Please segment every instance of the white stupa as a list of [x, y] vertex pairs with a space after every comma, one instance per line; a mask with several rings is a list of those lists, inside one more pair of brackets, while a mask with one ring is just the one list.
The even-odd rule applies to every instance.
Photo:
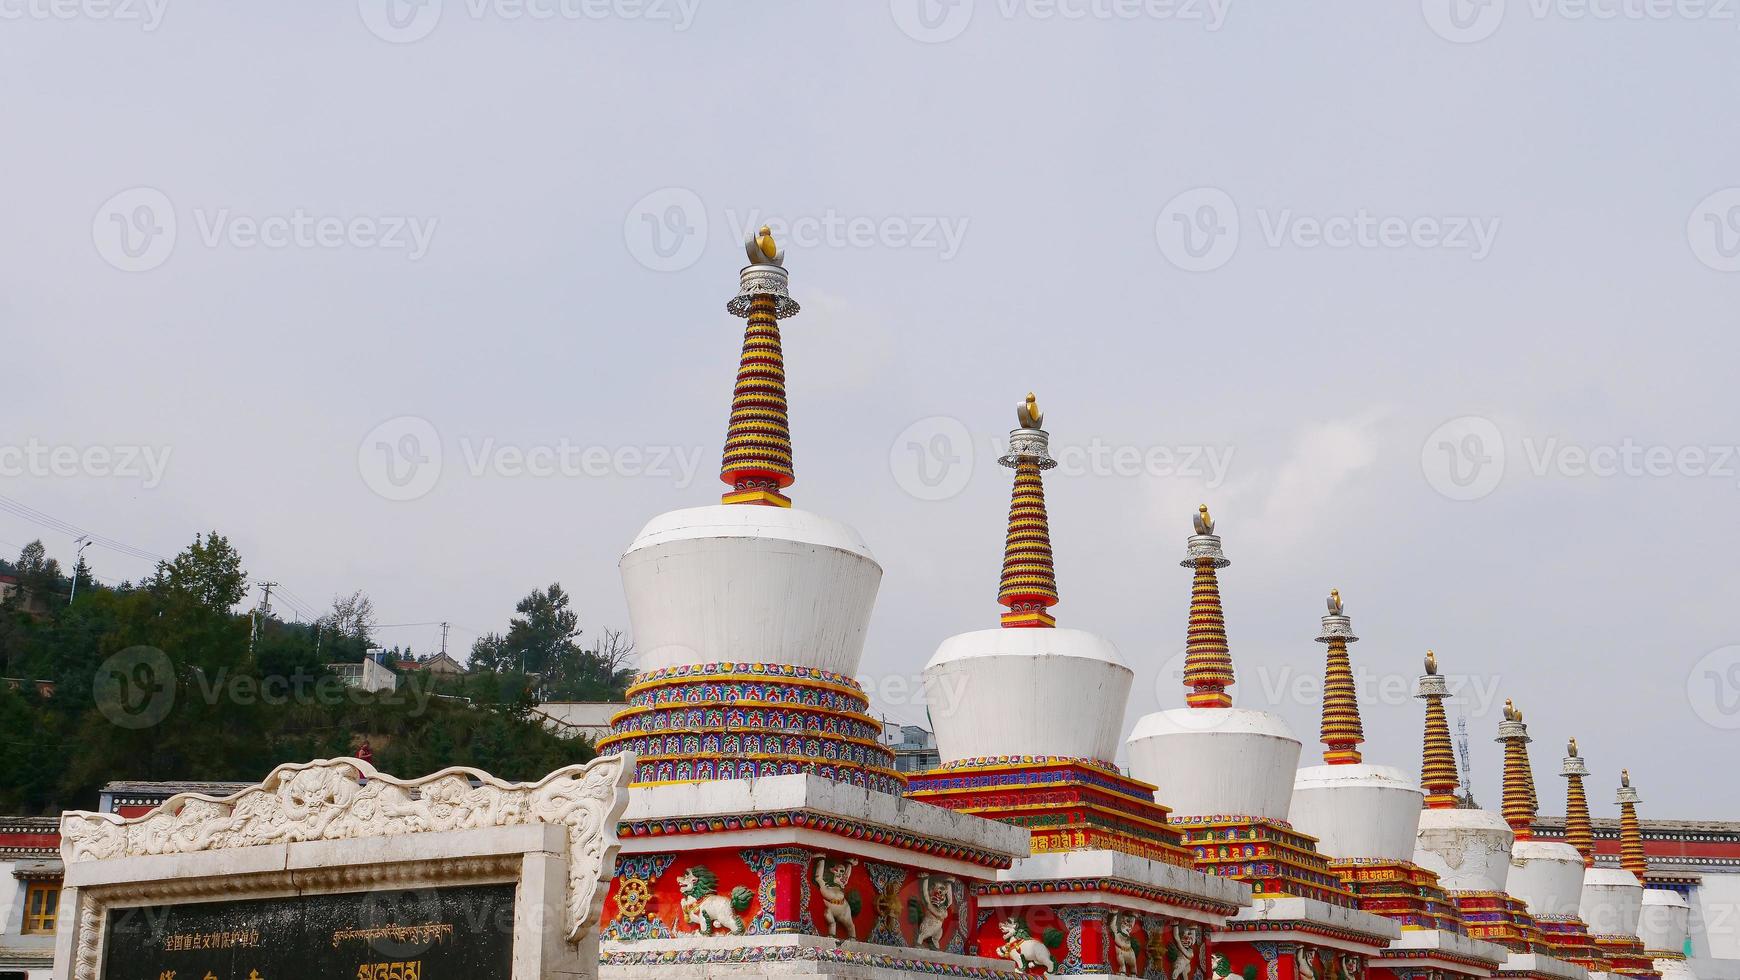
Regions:
[[1686, 946], [1689, 936], [1690, 906], [1687, 900], [1677, 892], [1666, 888], [1650, 887], [1643, 892], [1639, 928], [1639, 937], [1663, 980], [1698, 980], [1687, 959]]
[[1301, 743], [1281, 718], [1269, 712], [1233, 707], [1229, 688], [1235, 682], [1218, 587], [1218, 570], [1230, 565], [1205, 505], [1194, 518], [1196, 533], [1188, 539], [1184, 567], [1194, 569], [1185, 669], [1186, 707], [1162, 710], [1141, 717], [1128, 740], [1130, 766], [1136, 777], [1157, 784], [1176, 815], [1194, 817], [1223, 815], [1282, 822], [1288, 819]]
[[1507, 887], [1514, 836], [1508, 824], [1497, 814], [1483, 809], [1459, 808], [1455, 792], [1460, 782], [1443, 702], [1450, 695], [1445, 677], [1439, 674], [1436, 653], [1427, 651], [1424, 674], [1420, 677], [1416, 696], [1426, 702], [1425, 733], [1421, 783], [1426, 794], [1416, 839], [1414, 862], [1437, 874], [1441, 886], [1451, 893], [1502, 895]]
[[1586, 870], [1578, 913], [1586, 923], [1597, 947], [1608, 961], [1610, 972], [1628, 976], [1649, 978], [1656, 974], [1655, 957], [1646, 949], [1640, 931], [1645, 891], [1644, 882], [1647, 866], [1641, 830], [1636, 811], [1640, 796], [1632, 785], [1628, 770], [1622, 770], [1617, 799], [1620, 809], [1620, 868], [1592, 867]]
[[1357, 640], [1337, 589], [1331, 590], [1318, 641], [1328, 646], [1322, 713], [1321, 737], [1325, 745], [1324, 764], [1300, 769], [1295, 776], [1290, 813], [1294, 827], [1319, 839], [1319, 850], [1333, 858], [1411, 863], [1424, 792], [1399, 769], [1364, 762], [1360, 748], [1363, 733], [1347, 645]]
[[[1446, 678], [1439, 674], [1436, 655], [1429, 650], [1417, 693], [1427, 704], [1421, 784], [1427, 793], [1416, 840], [1415, 862], [1439, 875], [1439, 882], [1467, 920], [1470, 934], [1507, 948], [1511, 952], [1500, 967], [1501, 974], [1560, 980], [1586, 980], [1590, 975], [1584, 967], [1551, 955], [1524, 899], [1506, 890], [1511, 881], [1513, 844], [1525, 836], [1535, 808], [1532, 780], [1528, 778], [1526, 752], [1506, 751], [1503, 817], [1485, 810], [1458, 807], [1456, 763], [1443, 703], [1449, 694]], [[1506, 722], [1520, 726], [1521, 716], [1509, 701], [1505, 702]], [[1501, 737], [1512, 730], [1501, 728]]]
[[[1358, 909], [1355, 897], [1310, 836], [1288, 823], [1301, 744], [1279, 717], [1267, 712], [1233, 707], [1229, 689], [1235, 681], [1218, 586], [1218, 571], [1229, 564], [1206, 506], [1199, 508], [1181, 565], [1194, 570], [1184, 674], [1187, 707], [1157, 711], [1139, 719], [1127, 743], [1132, 773], [1159, 787], [1201, 868], [1248, 881], [1256, 892], [1253, 907], [1242, 911], [1215, 937], [1216, 949], [1227, 959], [1215, 968], [1278, 976], [1315, 976], [1333, 969], [1351, 977], [1402, 934], [1397, 923]], [[1284, 953], [1289, 960], [1283, 971], [1276, 958]]]
[[[995, 921], [981, 932], [982, 952], [1004, 949], [1013, 934], [1045, 944], [1055, 977], [1184, 969], [1203, 975], [1209, 966], [1205, 936], [1251, 900], [1248, 884], [1198, 871], [1150, 785], [1123, 775], [1113, 763], [1133, 676], [1110, 641], [1095, 633], [1058, 627], [1049, 610], [1059, 600], [1042, 475], [1053, 463], [1036, 400], [1029, 393], [1002, 463], [1016, 469], [998, 599], [1006, 608], [999, 627], [962, 633], [944, 640], [924, 669], [924, 685], [941, 765], [910, 777], [908, 797], [1027, 827], [1033, 853], [998, 875], [1004, 889], [978, 899]], [[1067, 905], [1053, 912], [1058, 893], [1068, 893]]]
[[1462, 976], [1487, 977], [1509, 958], [1508, 949], [1468, 936], [1461, 916], [1433, 875], [1413, 862], [1423, 794], [1419, 786], [1399, 769], [1362, 761], [1363, 729], [1348, 646], [1357, 640], [1338, 590], [1331, 589], [1317, 640], [1327, 646], [1321, 729], [1324, 764], [1298, 770], [1291, 809], [1294, 827], [1317, 838], [1319, 847], [1366, 907], [1397, 922], [1405, 931], [1370, 965], [1402, 973], [1431, 970]]
[[[602, 979], [788, 976], [1014, 978], [1009, 960], [978, 955], [968, 919], [973, 892], [1030, 850], [1027, 830], [911, 801], [857, 674], [882, 570], [854, 528], [793, 506], [785, 492], [794, 482], [779, 320], [799, 311], [788, 293], [784, 257], [766, 228], [745, 246], [749, 261], [727, 310], [747, 320], [720, 472], [727, 489], [719, 504], [678, 510], [650, 519], [619, 563], [641, 663], [600, 752], [633, 752], [637, 775], [618, 829], [622, 847], [600, 925]], [[887, 913], [894, 903], [923, 915]]]

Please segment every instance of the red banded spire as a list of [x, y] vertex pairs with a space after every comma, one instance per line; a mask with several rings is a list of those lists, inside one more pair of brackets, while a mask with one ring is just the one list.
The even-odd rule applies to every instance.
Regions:
[[1231, 564], [1222, 552], [1220, 536], [1214, 534], [1215, 523], [1204, 503], [1194, 517], [1195, 534], [1187, 540], [1187, 555], [1179, 564], [1194, 570], [1183, 682], [1190, 691], [1186, 697], [1187, 705], [1194, 708], [1231, 707], [1232, 699], [1227, 689], [1235, 683], [1218, 583], [1217, 570]]
[[740, 293], [726, 305], [730, 312], [747, 320], [719, 478], [732, 488], [721, 497], [724, 503], [790, 507], [790, 500], [781, 492], [795, 481], [779, 320], [795, 314], [801, 309], [788, 295], [783, 251], [778, 248], [767, 225], [757, 235], [745, 244], [750, 264], [740, 271]]
[[1425, 673], [1420, 679], [1417, 697], [1425, 700], [1426, 705], [1421, 784], [1426, 793], [1424, 804], [1427, 809], [1454, 809], [1457, 802], [1455, 794], [1459, 781], [1454, 751], [1443, 702], [1448, 695], [1448, 687], [1444, 677], [1439, 674], [1435, 652], [1428, 650], [1425, 661]]
[[1501, 814], [1518, 841], [1531, 838], [1537, 802], [1527, 750], [1529, 739], [1521, 711], [1507, 698], [1504, 709], [1504, 720], [1500, 724], [1498, 741], [1504, 744], [1504, 760]]
[[1585, 867], [1594, 867], [1594, 847], [1591, 820], [1583, 779], [1589, 772], [1586, 762], [1580, 757], [1576, 739], [1572, 737], [1568, 743], [1568, 753], [1563, 762], [1561, 774], [1567, 779], [1566, 825], [1565, 838], [1582, 856]]
[[1621, 807], [1620, 830], [1620, 866], [1635, 875], [1640, 883], [1644, 883], [1647, 867], [1647, 862], [1641, 828], [1636, 808], [1640, 799], [1636, 789], [1632, 786], [1628, 770], [1622, 770], [1621, 784], [1617, 801]]
[[998, 599], [1009, 610], [1000, 617], [1004, 628], [1054, 628], [1055, 620], [1047, 610], [1059, 601], [1041, 473], [1057, 465], [1048, 453], [1048, 434], [1042, 427], [1043, 417], [1032, 391], [1018, 407], [1018, 427], [1010, 433], [1010, 450], [998, 462], [1015, 470]]
[[1328, 614], [1322, 617], [1322, 630], [1316, 640], [1327, 645], [1327, 651], [1320, 737], [1326, 747], [1323, 757], [1326, 764], [1334, 765], [1359, 763], [1362, 758], [1359, 748], [1364, 739], [1348, 645], [1359, 640], [1353, 633], [1338, 590], [1331, 588], [1328, 599]]

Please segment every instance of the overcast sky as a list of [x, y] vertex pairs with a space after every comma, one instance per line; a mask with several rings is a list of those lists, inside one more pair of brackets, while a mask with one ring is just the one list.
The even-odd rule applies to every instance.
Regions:
[[[1462, 688], [1482, 802], [1497, 808], [1499, 703], [1509, 696], [1526, 710], [1544, 812], [1563, 812], [1563, 739], [1580, 738], [1597, 815], [1611, 815], [1620, 766], [1630, 766], [1649, 818], [1735, 818], [1740, 724], [1739, 406], [1734, 395], [1740, 256], [1739, 18], [1728, 5], [1428, 0], [1359, 5], [1023, 0], [715, 3], [695, 0], [449, 0], [250, 4], [156, 0], [1, 0], [0, 361], [6, 399], [0, 495], [151, 553], [171, 555], [204, 528], [230, 535], [254, 578], [282, 582], [279, 611], [319, 611], [338, 593], [366, 589], [385, 624], [451, 622], [456, 651], [506, 622], [518, 597], [554, 580], [574, 593], [587, 634], [627, 623], [615, 561], [649, 516], [718, 499], [717, 462], [743, 323], [727, 315], [746, 227], [772, 223], [805, 311], [785, 328], [800, 506], [859, 527], [886, 570], [862, 670], [890, 718], [923, 722], [916, 674], [943, 636], [991, 625], [1010, 476], [993, 462], [1024, 392], [1036, 390], [1063, 465], [1047, 477], [1065, 625], [1105, 633], [1138, 675], [1126, 720], [1177, 704], [1190, 574], [1177, 565], [1197, 502], [1212, 505], [1233, 564], [1222, 576], [1241, 705], [1276, 707], [1315, 756], [1322, 596], [1338, 586], [1358, 632], [1368, 759], [1418, 771], [1421, 706], [1408, 696], [1428, 646]], [[40, 536], [65, 561], [70, 536], [0, 512], [0, 551]], [[88, 556], [105, 579], [137, 578], [148, 563], [97, 547]], [[427, 652], [440, 630], [419, 624], [381, 634]]]

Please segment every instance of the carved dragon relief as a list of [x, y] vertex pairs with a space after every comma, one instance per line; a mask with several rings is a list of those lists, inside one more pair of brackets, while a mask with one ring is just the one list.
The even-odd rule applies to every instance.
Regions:
[[133, 818], [85, 811], [67, 811], [61, 820], [61, 852], [66, 863], [146, 855], [177, 854], [303, 841], [351, 839], [528, 824], [566, 825], [567, 833], [566, 939], [577, 943], [596, 919], [604, 898], [600, 886], [609, 873], [617, 844], [616, 824], [627, 802], [626, 785], [633, 772], [632, 760], [619, 754], [560, 769], [534, 783], [509, 783], [477, 770], [455, 766], [412, 781], [379, 773], [370, 763], [351, 757], [277, 766], [261, 783], [222, 798], [193, 793], [176, 794], [145, 815]]

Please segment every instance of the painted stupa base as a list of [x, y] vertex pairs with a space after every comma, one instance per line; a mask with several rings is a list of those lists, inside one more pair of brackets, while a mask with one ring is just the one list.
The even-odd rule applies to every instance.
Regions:
[[1511, 954], [1505, 948], [1450, 931], [1431, 929], [1409, 929], [1404, 927], [1401, 936], [1392, 942], [1385, 951], [1369, 960], [1368, 973], [1371, 980], [1433, 980], [1444, 977], [1486, 978], [1494, 975]]
[[1516, 953], [1546, 953], [1540, 930], [1522, 901], [1504, 892], [1480, 891], [1451, 891], [1449, 895], [1456, 905], [1471, 937], [1498, 944]]
[[1028, 850], [1023, 830], [811, 776], [635, 787], [617, 830], [622, 844], [601, 917], [601, 964], [603, 977], [807, 975], [866, 977], [925, 974], [959, 977], [1014, 977], [1012, 962], [975, 955], [973, 930], [979, 919], [975, 886], [988, 883]]
[[1154, 802], [1154, 786], [1125, 776], [1109, 763], [1085, 759], [1038, 756], [963, 759], [908, 777], [907, 796], [926, 803], [1007, 823], [1031, 831], [1031, 853], [1042, 854], [1083, 850], [1114, 851], [1188, 869], [1193, 866], [1193, 853], [1183, 846], [1180, 832], [1168, 824], [1169, 809]]
[[1394, 920], [1405, 930], [1438, 930], [1457, 935], [1467, 935], [1467, 929], [1455, 904], [1440, 886], [1436, 874], [1410, 862], [1369, 859], [1331, 859], [1330, 867], [1353, 892], [1359, 909]]
[[1258, 896], [1211, 937], [1216, 964], [1213, 972], [1219, 980], [1357, 980], [1365, 975], [1369, 963], [1402, 934], [1399, 926], [1382, 917], [1309, 898], [1287, 897], [1265, 898]]
[[1697, 980], [1697, 976], [1691, 967], [1683, 953], [1675, 951], [1649, 950], [1655, 970], [1663, 980]]
[[1049, 960], [1053, 977], [1122, 975], [1162, 980], [1212, 980], [1211, 934], [1250, 899], [1248, 885], [1117, 851], [1090, 850], [1036, 855], [1017, 861], [994, 881], [974, 885], [978, 917], [974, 934], [981, 956], [1012, 956], [1029, 939], [1037, 942]]
[[1542, 953], [1522, 953], [1512, 952], [1498, 971], [1496, 975], [1507, 980], [1588, 980], [1592, 976], [1582, 967]]
[[1536, 921], [1550, 954], [1559, 959], [1577, 964], [1592, 972], [1606, 972], [1608, 965], [1603, 955], [1596, 946], [1586, 924], [1575, 916], [1536, 916]]
[[1592, 936], [1595, 947], [1606, 962], [1606, 970], [1611, 973], [1636, 978], [1659, 978], [1660, 974], [1655, 967], [1654, 957], [1644, 946], [1639, 937], [1626, 935], [1598, 935]]
[[1192, 853], [1197, 868], [1211, 874], [1237, 878], [1250, 884], [1256, 897], [1294, 896], [1349, 910], [1357, 907], [1357, 900], [1324, 856], [1316, 851], [1316, 839], [1294, 829], [1284, 821], [1258, 817], [1218, 816], [1172, 817], [1169, 823], [1182, 833], [1184, 844]]
[[598, 742], [599, 753], [633, 751], [637, 757], [636, 785], [743, 779], [806, 774], [883, 793], [899, 794], [906, 781], [895, 769], [893, 752], [880, 742], [881, 724], [868, 714], [869, 699], [854, 678], [805, 666], [717, 662], [667, 667], [636, 675], [627, 691], [627, 707], [612, 718], [612, 733]]
[[1022, 976], [1009, 961], [912, 949], [894, 949], [878, 944], [830, 939], [811, 935], [720, 935], [706, 942], [684, 939], [649, 940], [629, 947], [606, 942], [599, 963], [599, 980], [647, 980], [651, 978], [706, 978], [735, 977], [842, 978], [846, 980], [900, 980], [917, 977], [944, 977], [971, 980], [1021, 980]]

